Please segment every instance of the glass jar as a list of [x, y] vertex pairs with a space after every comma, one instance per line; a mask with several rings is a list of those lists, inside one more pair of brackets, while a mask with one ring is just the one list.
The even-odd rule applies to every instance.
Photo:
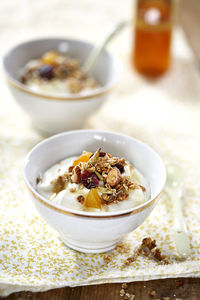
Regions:
[[135, 34], [134, 46], [133, 50], [132, 57], [133, 66], [141, 73], [149, 77], [155, 77], [160, 75], [167, 71], [169, 67], [170, 63], [170, 51], [171, 39], [174, 15], [174, 0], [137, 0], [136, 11]]

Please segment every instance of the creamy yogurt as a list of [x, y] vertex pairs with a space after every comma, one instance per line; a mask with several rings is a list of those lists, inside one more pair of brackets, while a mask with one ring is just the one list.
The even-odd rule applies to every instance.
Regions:
[[[89, 190], [85, 187], [79, 190], [79, 184], [73, 183], [67, 183], [65, 189], [56, 194], [52, 190], [52, 186], [51, 182], [59, 176], [64, 174], [73, 163], [73, 162], [77, 157], [73, 157], [67, 158], [49, 168], [49, 169], [45, 171], [37, 185], [37, 191], [43, 196], [54, 203], [58, 204], [66, 208], [81, 211], [85, 210], [83, 205], [76, 199], [80, 195], [86, 196]], [[141, 185], [145, 188], [145, 192], [141, 189], [129, 190], [129, 197], [125, 200], [121, 201], [117, 201], [117, 203], [112, 203], [108, 205], [102, 205], [102, 209], [92, 209], [93, 211], [100, 212], [104, 211], [109, 212], [120, 211], [135, 207], [150, 199], [150, 188], [146, 180], [142, 174], [138, 170], [134, 168], [128, 163], [124, 168], [123, 176], [130, 176], [131, 181], [135, 182]]]
[[[29, 89], [35, 92], [47, 94], [53, 94], [62, 96], [66, 96], [66, 94], [74, 95], [70, 91], [67, 80], [55, 79], [50, 80], [52, 81], [42, 81], [38, 78], [32, 78], [34, 79], [30, 79], [26, 85]], [[84, 96], [83, 95], [93, 92], [91, 91], [94, 91], [94, 88], [91, 88], [87, 87], [83, 89], [77, 94]]]

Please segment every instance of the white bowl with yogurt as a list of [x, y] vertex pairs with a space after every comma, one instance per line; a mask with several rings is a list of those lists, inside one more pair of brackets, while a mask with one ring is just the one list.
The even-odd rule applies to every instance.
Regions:
[[[93, 253], [104, 252], [114, 248], [117, 243], [122, 240], [124, 236], [142, 224], [148, 216], [154, 207], [163, 188], [166, 180], [166, 173], [164, 164], [159, 155], [148, 146], [141, 142], [131, 137], [115, 133], [93, 130], [78, 130], [59, 134], [43, 141], [33, 148], [26, 158], [24, 169], [24, 179], [30, 191], [36, 207], [41, 215], [51, 226], [57, 230], [60, 237], [67, 246], [79, 251]], [[84, 211], [72, 205], [67, 207], [64, 203], [54, 202], [37, 189], [37, 178], [43, 174], [52, 167], [64, 159], [78, 156], [85, 149], [89, 150], [93, 152], [100, 147], [105, 151], [119, 157], [123, 157], [132, 164], [139, 172], [142, 176], [144, 182], [150, 189], [150, 193], [145, 200], [138, 204], [113, 210], [107, 211]], [[74, 203], [69, 192], [64, 201], [69, 197], [69, 202]]]
[[89, 89], [77, 94], [70, 94], [62, 88], [56, 89], [54, 93], [52, 88], [50, 89], [48, 84], [42, 89], [38, 86], [31, 87], [20, 82], [20, 75], [25, 65], [29, 62], [42, 56], [45, 52], [52, 51], [56, 51], [70, 57], [78, 60], [81, 66], [94, 47], [91, 43], [78, 40], [62, 38], [43, 38], [22, 43], [13, 48], [4, 56], [3, 63], [5, 73], [6, 73], [8, 85], [14, 97], [19, 104], [29, 115], [35, 128], [45, 135], [50, 135], [68, 130], [80, 129], [83, 125], [88, 116], [98, 109], [102, 104], [110, 91], [116, 84], [120, 78], [122, 66], [120, 61], [108, 52], [104, 51], [99, 58], [92, 71], [91, 75], [100, 85], [94, 89]]

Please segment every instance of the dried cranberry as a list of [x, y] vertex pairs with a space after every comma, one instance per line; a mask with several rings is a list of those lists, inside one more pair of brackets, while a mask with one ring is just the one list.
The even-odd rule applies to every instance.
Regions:
[[54, 76], [54, 70], [52, 66], [50, 65], [44, 65], [42, 66], [41, 66], [39, 70], [39, 74], [41, 78], [49, 80], [53, 78]]
[[81, 172], [81, 182], [86, 188], [90, 189], [95, 188], [99, 185], [99, 181], [97, 177], [94, 173], [89, 172], [85, 170]]
[[123, 173], [124, 171], [124, 166], [120, 163], [115, 164], [113, 167], [117, 167], [119, 169], [120, 173]]

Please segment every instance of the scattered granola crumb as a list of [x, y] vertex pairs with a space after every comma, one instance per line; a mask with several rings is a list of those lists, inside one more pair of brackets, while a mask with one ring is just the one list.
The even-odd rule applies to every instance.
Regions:
[[126, 262], [125, 260], [125, 265], [127, 266], [131, 264], [132, 262], [136, 260], [139, 254], [139, 252], [137, 248], [136, 250], [135, 250], [133, 255], [127, 258]]
[[175, 298], [175, 300], [182, 300], [182, 298]]
[[[157, 247], [156, 242], [156, 240], [153, 240], [149, 237], [142, 239], [142, 243], [139, 248], [134, 251], [133, 255], [127, 258], [125, 262], [126, 267], [136, 260], [139, 255], [143, 255], [149, 258], [151, 258], [161, 263], [162, 264], [169, 264], [169, 262], [166, 255], [164, 255], [161, 253], [161, 249]], [[120, 244], [116, 246], [116, 250], [120, 253], [122, 253], [122, 247]]]
[[156, 293], [155, 290], [151, 290], [153, 291], [150, 291], [149, 295], [153, 297], [157, 294]]
[[135, 299], [135, 295], [127, 291], [128, 285], [127, 283], [122, 283], [121, 287], [123, 288], [120, 290], [120, 296], [123, 297], [124, 300], [131, 300]]
[[[175, 281], [176, 287], [179, 287], [183, 285], [183, 280], [179, 279]], [[178, 299], [178, 298], [177, 297], [177, 299]]]
[[122, 283], [122, 289], [127, 289], [128, 285], [127, 283]]
[[121, 254], [122, 253], [128, 253], [130, 250], [130, 246], [128, 244], [122, 243], [121, 244], [117, 244], [115, 248], [116, 251]]
[[149, 237], [145, 238], [144, 238], [141, 245], [138, 250], [140, 254], [141, 254], [147, 257], [152, 258], [157, 261], [158, 261], [163, 264], [169, 264], [169, 262], [166, 255], [164, 255], [161, 253], [161, 249], [157, 247], [156, 240], [153, 240]]
[[170, 297], [163, 297], [162, 300], [170, 300]]
[[120, 295], [122, 298], [125, 294], [125, 291], [126, 290], [122, 289], [120, 291]]
[[40, 181], [41, 179], [42, 178], [38, 177], [36, 179], [36, 183], [37, 185]]
[[112, 261], [112, 257], [109, 255], [104, 255], [104, 257], [103, 258], [106, 263], [108, 263]]
[[125, 296], [124, 299], [127, 300], [132, 300], [136, 297], [135, 296], [134, 294], [126, 293], [125, 292]]
[[125, 293], [125, 298], [123, 299], [130, 299], [130, 295], [127, 291], [127, 293]]

